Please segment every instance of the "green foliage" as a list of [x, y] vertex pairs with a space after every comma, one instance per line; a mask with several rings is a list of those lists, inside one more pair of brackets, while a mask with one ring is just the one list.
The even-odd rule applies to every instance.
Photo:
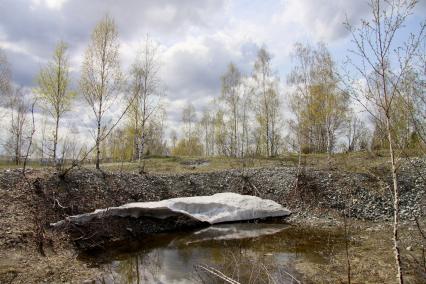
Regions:
[[337, 87], [339, 82], [335, 75], [336, 69], [335, 64], [329, 52], [323, 43], [319, 43], [316, 48], [298, 43], [295, 46], [295, 53], [294, 58], [299, 62], [293, 69], [288, 79], [289, 83], [295, 87], [295, 91], [291, 94], [291, 108], [296, 117], [295, 121], [292, 123], [295, 127], [292, 129], [298, 141], [299, 145], [307, 151], [322, 152], [332, 152], [337, 140], [337, 132], [344, 124], [347, 118], [349, 107], [349, 96]]
[[176, 146], [172, 151], [173, 156], [174, 155], [181, 156], [201, 156], [203, 153], [203, 146], [200, 142], [198, 138], [199, 137], [193, 137], [189, 139], [181, 139]]
[[37, 78], [38, 86], [36, 92], [39, 98], [42, 102], [41, 106], [55, 119], [70, 110], [73, 99], [76, 97], [76, 93], [69, 90], [69, 65], [67, 53], [68, 46], [63, 42], [61, 40], [58, 44], [54, 52], [53, 59], [43, 68], [40, 71]]

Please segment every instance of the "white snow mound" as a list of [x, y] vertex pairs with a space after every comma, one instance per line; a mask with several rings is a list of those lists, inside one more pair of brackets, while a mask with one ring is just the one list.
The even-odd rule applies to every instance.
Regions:
[[130, 203], [117, 207], [112, 207], [104, 209], [98, 209], [93, 212], [77, 215], [67, 217], [66, 219], [53, 224], [53, 226], [59, 226], [67, 222], [71, 222], [77, 224], [83, 224], [92, 220], [115, 216], [124, 217], [132, 217], [137, 218], [141, 216], [147, 216], [162, 219], [173, 216], [184, 215], [199, 221], [214, 224], [228, 222], [232, 222], [273, 217], [287, 216], [291, 214], [289, 210], [274, 201], [253, 196], [247, 195], [242, 195], [235, 193], [226, 192], [224, 193], [219, 193], [209, 196], [203, 196], [187, 197], [168, 199], [155, 202], [142, 202]]

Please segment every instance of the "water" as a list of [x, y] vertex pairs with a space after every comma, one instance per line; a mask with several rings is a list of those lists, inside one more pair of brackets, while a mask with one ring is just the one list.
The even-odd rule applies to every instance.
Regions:
[[114, 249], [98, 254], [86, 255], [86, 260], [100, 266], [105, 272], [101, 282], [110, 283], [225, 283], [220, 278], [229, 277], [241, 283], [297, 283], [295, 279], [302, 279], [303, 275], [295, 269], [295, 264], [300, 263], [305, 265], [326, 263], [330, 258], [332, 253], [343, 248], [343, 237], [341, 233], [331, 230], [316, 230], [283, 224], [259, 223], [243, 223], [241, 224], [228, 224], [218, 225], [195, 231], [156, 235], [140, 241], [118, 246]]

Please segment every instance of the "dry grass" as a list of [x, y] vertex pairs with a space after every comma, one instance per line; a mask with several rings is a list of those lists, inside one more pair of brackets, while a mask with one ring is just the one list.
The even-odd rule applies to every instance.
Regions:
[[[272, 158], [263, 158], [261, 157], [251, 158], [209, 157], [188, 157], [166, 156], [168, 157], [157, 156], [147, 157], [145, 160], [145, 169], [147, 172], [160, 173], [184, 173], [207, 172], [230, 169], [265, 167], [297, 166], [298, 156], [294, 153], [287, 153], [280, 156]], [[302, 161], [305, 166], [326, 170], [330, 169], [361, 173], [370, 173], [379, 168], [388, 168], [388, 156], [387, 151], [380, 151], [376, 152], [365, 152], [339, 153], [333, 155], [329, 164], [326, 154], [309, 154], [303, 155]], [[138, 171], [138, 162], [124, 162], [104, 163], [100, 165], [104, 170], [113, 171]], [[0, 169], [6, 169], [21, 168], [10, 162], [0, 161]], [[29, 167], [36, 168], [41, 168], [46, 167], [37, 162], [33, 161], [29, 163]], [[85, 164], [85, 167], [91, 168], [95, 166], [91, 164]], [[409, 156], [416, 156], [418, 153], [408, 153]]]
[[[297, 154], [289, 153], [273, 158], [247, 158], [243, 159], [239, 158], [221, 157], [150, 157], [145, 160], [145, 169], [148, 172], [161, 173], [184, 173], [207, 172], [230, 169], [252, 168], [263, 167], [290, 167], [297, 166], [298, 157]], [[311, 154], [303, 155], [303, 164], [308, 167], [312, 167], [326, 170], [331, 169], [361, 173], [368, 173], [378, 168], [387, 167], [388, 158], [386, 152], [375, 153], [365, 152], [356, 152], [354, 153], [341, 153], [333, 155], [330, 163], [328, 163], [326, 154]], [[138, 171], [138, 163], [123, 162], [125, 163], [106, 163], [101, 166], [106, 170], [113, 171]]]
[[[231, 169], [262, 167], [274, 167], [283, 165], [282, 159], [275, 159], [257, 158], [243, 159], [224, 157], [151, 157], [146, 159], [145, 160], [145, 171], [156, 173], [184, 173], [207, 172]], [[102, 164], [103, 169], [111, 171], [138, 171], [138, 163], [133, 163], [126, 162], [122, 163], [110, 163]], [[292, 163], [285, 164], [292, 167], [293, 163]]]

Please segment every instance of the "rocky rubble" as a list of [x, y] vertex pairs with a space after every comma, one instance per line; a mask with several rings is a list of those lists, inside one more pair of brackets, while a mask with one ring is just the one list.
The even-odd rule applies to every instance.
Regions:
[[[386, 170], [372, 174], [318, 170], [311, 168], [306, 168], [300, 180], [298, 190], [294, 189], [296, 169], [292, 167], [268, 168], [235, 169], [204, 173], [164, 174], [111, 173], [85, 169], [73, 170], [64, 179], [60, 179], [56, 173], [49, 173], [34, 182], [35, 195], [44, 200], [48, 206], [48, 222], [55, 222], [69, 216], [93, 211], [98, 208], [104, 208], [134, 202], [157, 201], [176, 197], [208, 195], [223, 192], [232, 192], [256, 196], [276, 201], [296, 213], [304, 212], [312, 209], [341, 211], [349, 206], [352, 217], [370, 220], [386, 220], [392, 217], [392, 205], [391, 178]], [[407, 219], [425, 214], [426, 194], [425, 190], [426, 162], [422, 159], [413, 159], [400, 166], [399, 181], [401, 196], [401, 217]], [[13, 190], [13, 184], [19, 181], [21, 173], [17, 170], [0, 172], [0, 186], [6, 190]]]
[[[210, 195], [222, 192], [232, 192], [257, 196], [266, 199], [271, 199], [297, 212], [313, 209], [330, 210], [342, 210], [349, 206], [352, 217], [370, 220], [383, 220], [390, 219], [393, 215], [391, 184], [391, 180], [386, 170], [380, 174], [351, 173], [338, 171], [326, 171], [307, 168], [301, 178], [298, 190], [294, 190], [296, 169], [291, 167], [236, 169], [204, 173], [178, 174], [153, 174], [141, 175], [134, 173], [110, 173], [100, 172], [84, 169], [72, 171], [63, 181], [53, 174], [49, 178], [38, 181], [39, 194], [49, 200], [49, 204], [55, 204], [56, 220], [48, 220], [54, 222], [64, 217], [92, 211], [96, 209], [120, 205], [133, 202], [156, 201], [172, 198], [188, 196]], [[409, 163], [405, 163], [400, 167], [399, 181], [401, 196], [401, 218], [412, 218], [413, 213], [418, 216], [425, 213], [425, 184], [426, 169], [425, 160], [415, 159]]]

